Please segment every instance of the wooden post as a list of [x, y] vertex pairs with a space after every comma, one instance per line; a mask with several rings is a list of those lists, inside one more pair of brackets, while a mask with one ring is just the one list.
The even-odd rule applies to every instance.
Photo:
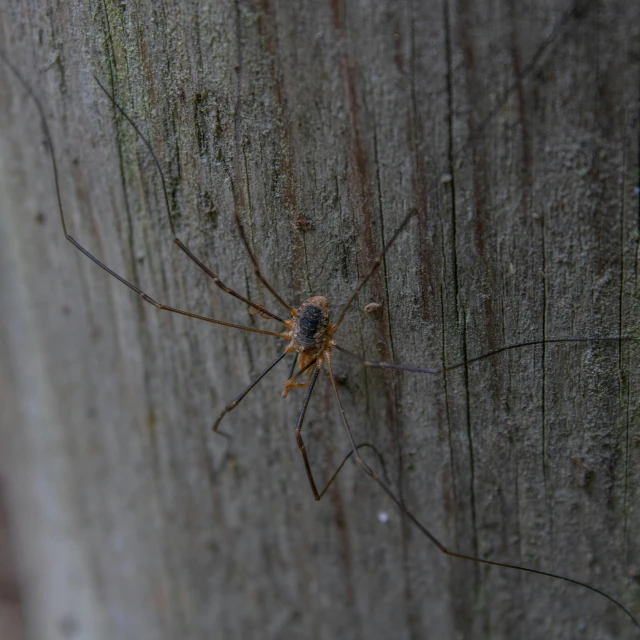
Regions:
[[[91, 76], [103, 81], [148, 138], [163, 169], [177, 236], [228, 285], [279, 314], [286, 312], [255, 279], [233, 218], [236, 210], [268, 280], [294, 306], [310, 295], [327, 295], [336, 312], [409, 209], [419, 210], [355, 305], [338, 335], [342, 345], [370, 359], [439, 367], [520, 342], [579, 337], [638, 337], [640, 4], [629, 1], [435, 2], [276, 2], [272, 0], [171, 3], [161, 2], [66, 2], [42, 10], [19, 0], [0, 13], [0, 45], [40, 98], [53, 136], [69, 233], [98, 258], [160, 302], [243, 325], [280, 330], [222, 292], [173, 244], [158, 174], [149, 153]], [[636, 638], [639, 630], [608, 600], [560, 581], [448, 559], [399, 514], [378, 487], [350, 463], [322, 502], [314, 503], [293, 434], [304, 391], [279, 398], [290, 364], [280, 364], [222, 423], [233, 439], [229, 448], [209, 430], [218, 413], [283, 350], [282, 340], [210, 325], [155, 309], [66, 243], [59, 223], [51, 165], [34, 104], [4, 64], [0, 66], [0, 461], [30, 638], [568, 638]], [[640, 388], [638, 343], [551, 344], [508, 351], [439, 377], [362, 368], [346, 357], [335, 357], [345, 409], [358, 441], [372, 443], [383, 456], [389, 482], [416, 516], [448, 547], [472, 555], [559, 573], [601, 588], [640, 616]], [[323, 375], [310, 407], [304, 433], [315, 471], [326, 480], [349, 449], [328, 379]]]

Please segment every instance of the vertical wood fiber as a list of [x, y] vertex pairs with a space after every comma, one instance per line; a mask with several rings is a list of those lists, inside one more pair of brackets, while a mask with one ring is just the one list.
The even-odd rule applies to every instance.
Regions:
[[[325, 294], [337, 310], [410, 207], [419, 211], [354, 305], [339, 334], [341, 344], [372, 359], [439, 367], [514, 343], [553, 338], [638, 335], [640, 4], [629, 0], [457, 0], [428, 2], [228, 0], [182, 3], [165, 0], [61, 2], [7, 0], [0, 14], [0, 45], [41, 98], [52, 130], [70, 233], [105, 263], [161, 302], [239, 324], [275, 328], [223, 293], [172, 244], [159, 179], [150, 156], [92, 79], [103, 80], [147, 136], [164, 170], [177, 234], [227, 285], [278, 313], [283, 311], [256, 280], [234, 224], [235, 209], [268, 279], [290, 303]], [[34, 104], [0, 64], [0, 468], [9, 506], [30, 638], [144, 639], [209, 638], [444, 638], [637, 638], [637, 629], [605, 599], [558, 581], [446, 559], [399, 515], [376, 485], [351, 464], [320, 504], [313, 502], [293, 433], [303, 391], [279, 398], [289, 364], [281, 364], [223, 422], [234, 441], [221, 467], [224, 444], [209, 432], [216, 415], [282, 351], [282, 342], [157, 311], [73, 249], [60, 231], [50, 164]], [[640, 428], [638, 343], [537, 346], [506, 352], [439, 377], [365, 369], [342, 355], [335, 356], [345, 408], [358, 442], [372, 442], [383, 454], [389, 481], [408, 506], [449, 548], [567, 575], [604, 589], [640, 616]], [[327, 376], [322, 375], [303, 430], [315, 471], [326, 480], [348, 449]], [[383, 305], [374, 315], [362, 310], [371, 301]]]

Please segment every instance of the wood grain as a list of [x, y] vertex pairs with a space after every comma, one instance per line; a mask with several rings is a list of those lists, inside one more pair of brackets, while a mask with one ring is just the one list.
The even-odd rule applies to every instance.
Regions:
[[[91, 77], [103, 80], [149, 139], [164, 169], [177, 234], [227, 285], [278, 313], [283, 311], [256, 280], [233, 221], [236, 210], [269, 281], [293, 305], [312, 295], [327, 295], [336, 312], [410, 207], [420, 212], [353, 307], [339, 334], [342, 345], [368, 357], [433, 367], [464, 360], [508, 344], [544, 338], [638, 335], [640, 4], [628, 0], [397, 2], [160, 1], [42, 3], [12, 0], [0, 14], [0, 45], [40, 96], [53, 132], [70, 232], [95, 255], [159, 301], [240, 324], [275, 327], [220, 290], [172, 244], [159, 179], [150, 157]], [[303, 392], [279, 398], [288, 365], [279, 365], [224, 422], [235, 439], [220, 469], [224, 445], [209, 432], [217, 413], [278, 355], [283, 343], [156, 311], [65, 243], [58, 221], [51, 168], [34, 105], [0, 64], [0, 452], [30, 638], [637, 638], [637, 629], [606, 600], [556, 581], [447, 560], [402, 518], [376, 486], [352, 464], [320, 504], [311, 497], [293, 432]], [[564, 574], [603, 588], [640, 616], [640, 407], [637, 342], [619, 344], [551, 345], [508, 352], [439, 378], [368, 370], [341, 356], [336, 359], [345, 407], [358, 441], [371, 442], [382, 452], [390, 481], [410, 509], [447, 545], [463, 552]], [[310, 410], [304, 436], [317, 473], [326, 479], [348, 449], [328, 379], [322, 376]], [[362, 311], [371, 301], [383, 305], [376, 314]]]

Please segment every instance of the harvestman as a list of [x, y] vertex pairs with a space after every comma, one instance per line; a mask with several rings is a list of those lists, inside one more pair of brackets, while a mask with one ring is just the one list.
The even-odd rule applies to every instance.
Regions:
[[[433, 544], [444, 554], [451, 557], [497, 567], [522, 571], [563, 581], [589, 590], [607, 599], [627, 615], [640, 631], [640, 623], [626, 607], [612, 596], [593, 586], [572, 578], [523, 566], [489, 560], [452, 551], [439, 541], [429, 530], [403, 503], [387, 483], [360, 456], [359, 449], [368, 444], [356, 445], [340, 397], [332, 364], [333, 349], [336, 349], [358, 360], [366, 367], [388, 368], [417, 373], [440, 375], [500, 353], [522, 347], [556, 343], [581, 342], [619, 342], [628, 338], [578, 338], [538, 340], [509, 345], [466, 361], [436, 369], [385, 362], [371, 362], [340, 346], [334, 338], [348, 310], [360, 291], [382, 263], [384, 256], [416, 212], [410, 211], [393, 234], [344, 305], [336, 322], [330, 323], [330, 303], [324, 296], [314, 296], [304, 301], [296, 308], [288, 304], [265, 279], [247, 240], [236, 210], [234, 215], [242, 242], [252, 263], [256, 276], [282, 306], [289, 312], [291, 317], [284, 319], [226, 286], [215, 273], [191, 252], [176, 235], [170, 209], [163, 170], [151, 146], [137, 126], [96, 77], [98, 85], [135, 131], [151, 155], [161, 180], [166, 211], [174, 243], [226, 293], [246, 304], [263, 317], [280, 322], [286, 330], [277, 332], [239, 325], [192, 313], [158, 302], [97, 259], [68, 233], [62, 205], [54, 148], [44, 111], [37, 96], [18, 70], [0, 49], [0, 57], [33, 100], [38, 110], [46, 140], [50, 150], [58, 208], [63, 233], [70, 243], [98, 266], [139, 295], [146, 302], [157, 308], [215, 324], [283, 339], [287, 342], [285, 349], [233, 402], [226, 406], [214, 424], [213, 431], [226, 437], [230, 437], [218, 430], [222, 418], [239, 404], [246, 395], [288, 354], [295, 354], [294, 366], [282, 392], [284, 398], [292, 388], [307, 387], [306, 392], [295, 430], [297, 444], [302, 455], [308, 480], [316, 502], [323, 497], [349, 458], [353, 457], [357, 465], [380, 486], [407, 519]], [[318, 491], [302, 437], [302, 428], [307, 408], [318, 377], [326, 364], [350, 447], [350, 451], [340, 464], [322, 491]], [[300, 361], [298, 371], [294, 374], [296, 361]], [[305, 376], [307, 381], [298, 382], [299, 378]]]

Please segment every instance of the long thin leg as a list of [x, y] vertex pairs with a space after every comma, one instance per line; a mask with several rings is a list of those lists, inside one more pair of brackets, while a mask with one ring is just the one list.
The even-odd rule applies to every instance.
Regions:
[[156, 301], [137, 287], [109, 268], [89, 252], [72, 237], [67, 232], [63, 220], [63, 229], [66, 239], [72, 243], [75, 247], [96, 264], [122, 283], [138, 294], [146, 302], [152, 305], [158, 309], [164, 310], [211, 323], [228, 327], [247, 331], [286, 339], [288, 336], [281, 333], [249, 327], [227, 322], [196, 314], [163, 304]]
[[[571, 9], [565, 13], [555, 26], [552, 32], [539, 47], [518, 76], [503, 94], [497, 105], [468, 136], [460, 151], [453, 159], [453, 164], [461, 153], [467, 151], [473, 142], [493, 119], [497, 113], [502, 110], [512, 94], [516, 91], [526, 77], [534, 70], [540, 59], [566, 27], [569, 22], [577, 16], [580, 11], [584, 10], [583, 3], [575, 2]], [[385, 254], [415, 211], [411, 211], [373, 264], [369, 272], [359, 282], [354, 292], [345, 305], [336, 323], [336, 327], [340, 325], [348, 309], [359, 292], [380, 265]]]
[[501, 95], [495, 105], [476, 127], [468, 135], [453, 158], [450, 165], [455, 166], [457, 160], [464, 153], [468, 151], [469, 147], [476, 141], [496, 115], [504, 110], [511, 96], [517, 91], [524, 81], [537, 67], [541, 59], [571, 22], [575, 19], [584, 19], [590, 5], [596, 5], [595, 1], [592, 3], [574, 0], [569, 8], [560, 18], [549, 35], [540, 45], [509, 86]]
[[303, 368], [298, 371], [293, 375], [289, 378], [288, 382], [290, 382], [294, 381], [300, 376], [311, 368], [317, 361], [315, 359], [310, 362]]
[[18, 80], [35, 103], [39, 113], [46, 140], [49, 147], [52, 164], [57, 202], [62, 229], [67, 240], [77, 249], [101, 268], [135, 292], [146, 302], [160, 309], [212, 323], [237, 329], [279, 337], [284, 337], [282, 334], [226, 322], [203, 316], [175, 308], [156, 301], [140, 289], [109, 268], [82, 246], [68, 233], [64, 216], [59, 185], [58, 172], [52, 138], [44, 113], [43, 108], [37, 96], [18, 70], [9, 60], [0, 48], [0, 57]]
[[320, 500], [323, 494], [319, 493], [311, 470], [309, 461], [305, 446], [301, 435], [301, 431], [309, 402], [319, 374], [321, 370], [321, 366], [316, 366], [316, 368], [310, 382], [297, 423], [295, 431], [296, 441], [303, 458], [305, 469], [309, 483], [316, 501]]
[[280, 355], [255, 379], [250, 384], [236, 399], [225, 407], [213, 425], [212, 430], [222, 436], [229, 438], [230, 436], [224, 432], [218, 431], [219, 426], [224, 416], [235, 408], [254, 387], [288, 354], [288, 352], [286, 351]]
[[298, 360], [298, 354], [296, 351], [294, 358], [292, 362], [292, 365], [290, 370], [289, 375], [287, 380], [289, 380], [294, 376], [295, 370], [296, 365]]
[[285, 384], [284, 389], [281, 395], [282, 398], [286, 398], [290, 390], [296, 388], [309, 387], [309, 381], [302, 383], [297, 383], [295, 382], [300, 376], [311, 368], [318, 361], [314, 359], [301, 369], [289, 378]]
[[253, 265], [255, 275], [278, 301], [283, 306], [293, 315], [295, 312], [295, 308], [288, 304], [269, 283], [261, 273], [260, 266], [251, 249], [245, 234], [244, 228], [238, 215], [237, 206], [234, 205], [234, 216], [239, 233], [240, 236], [248, 255]]
[[254, 303], [225, 285], [211, 269], [192, 253], [176, 235], [175, 228], [173, 223], [164, 174], [156, 155], [147, 139], [142, 133], [136, 124], [116, 100], [103, 85], [95, 75], [94, 79], [110, 101], [123, 116], [132, 127], [147, 149], [151, 156], [160, 177], [167, 216], [173, 237], [173, 241], [183, 252], [211, 278], [216, 285], [226, 293], [236, 298], [260, 312], [284, 324], [284, 320], [266, 309], [261, 305]]
[[383, 458], [377, 449], [372, 445], [368, 443], [362, 443], [356, 446], [354, 442], [354, 447], [344, 458], [323, 489], [319, 492], [311, 469], [310, 464], [304, 443], [301, 435], [301, 431], [309, 402], [320, 371], [322, 367], [317, 367], [311, 380], [309, 386], [297, 424], [295, 433], [298, 446], [302, 455], [308, 480], [315, 499], [317, 501], [321, 500], [344, 466], [350, 457], [361, 448], [366, 447], [373, 449], [381, 463], [385, 477], [386, 477], [386, 471]]
[[628, 336], [626, 337], [606, 337], [584, 338], [567, 338], [538, 340], [504, 346], [498, 349], [472, 358], [468, 360], [450, 365], [440, 368], [427, 368], [408, 365], [385, 362], [369, 361], [357, 354], [348, 350], [340, 345], [335, 345], [336, 349], [360, 361], [363, 366], [370, 367], [393, 369], [417, 373], [440, 374], [462, 367], [510, 350], [531, 346], [551, 344], [568, 343], [611, 342], [617, 343], [636, 340], [635, 337]]
[[366, 474], [374, 480], [391, 499], [406, 518], [433, 544], [444, 554], [451, 557], [503, 568], [517, 570], [561, 580], [587, 589], [605, 598], [622, 610], [640, 630], [640, 623], [626, 607], [613, 597], [601, 590], [578, 580], [564, 576], [518, 565], [493, 561], [452, 551], [446, 548], [401, 501], [392, 490], [387, 482], [380, 478], [378, 474], [369, 467], [359, 454], [340, 398], [330, 359], [327, 359], [331, 381], [338, 404], [343, 424], [352, 449], [355, 462], [361, 467]]
[[[353, 455], [354, 451], [350, 450], [345, 456], [325, 486], [323, 490], [318, 493], [314, 492], [314, 498], [318, 501], [323, 498], [329, 488], [333, 483], [346, 463]], [[383, 469], [383, 475], [387, 478], [386, 470], [382, 456], [375, 446], [369, 443], [361, 443], [356, 446], [356, 451], [366, 447], [371, 448], [375, 453]], [[313, 491], [315, 487], [315, 482], [313, 479], [309, 482]], [[309, 471], [307, 473], [313, 478], [310, 468], [308, 467]], [[303, 455], [306, 459], [306, 450]]]
[[412, 209], [406, 216], [400, 225], [393, 234], [391, 238], [384, 247], [381, 253], [377, 256], [369, 270], [359, 281], [354, 291], [344, 306], [334, 326], [336, 330], [342, 322], [347, 311], [360, 291], [375, 272], [380, 266], [385, 255], [413, 216], [417, 214], [417, 209]]

